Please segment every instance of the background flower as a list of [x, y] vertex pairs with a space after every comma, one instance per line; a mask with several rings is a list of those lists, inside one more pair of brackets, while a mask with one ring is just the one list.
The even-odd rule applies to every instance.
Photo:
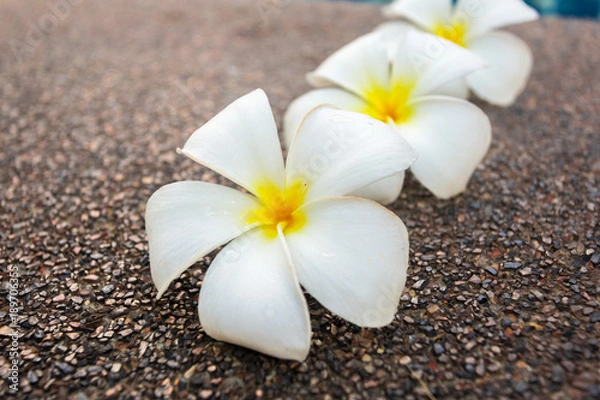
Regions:
[[199, 316], [205, 332], [214, 338], [241, 345], [280, 358], [303, 360], [308, 353], [310, 342], [310, 324], [306, 302], [300, 289], [300, 283], [322, 304], [341, 317], [361, 326], [376, 327], [388, 324], [393, 318], [405, 282], [408, 259], [408, 236], [405, 227], [397, 216], [376, 203], [358, 198], [340, 197], [365, 185], [403, 170], [414, 161], [415, 155], [411, 147], [385, 124], [359, 114], [321, 106], [307, 115], [289, 151], [286, 169], [284, 165], [275, 124], [266, 95], [259, 89], [234, 102], [193, 134], [179, 152], [216, 171], [246, 189], [251, 194], [215, 184], [189, 181], [165, 185], [150, 197], [146, 210], [146, 223], [152, 276], [160, 297], [172, 280], [209, 252], [231, 241], [214, 259], [203, 281], [199, 302]]
[[[496, 30], [502, 27], [534, 20], [539, 17], [538, 13], [521, 0], [459, 0], [453, 8], [451, 0], [397, 0], [384, 9], [384, 15], [394, 18], [404, 18], [424, 30], [468, 49], [487, 61], [487, 68], [479, 69], [466, 76], [466, 81], [453, 82], [454, 94], [466, 97], [468, 93], [467, 86], [479, 97], [493, 104], [504, 106], [512, 104], [525, 87], [531, 72], [533, 58], [530, 49], [521, 39], [510, 33]], [[386, 31], [388, 36], [402, 34], [407, 23], [393, 22], [382, 25], [379, 29]]]
[[[413, 29], [398, 44], [390, 62], [389, 44], [379, 31], [361, 37], [343, 47], [329, 57], [312, 73], [308, 75], [309, 82], [316, 86], [338, 86], [314, 90], [299, 97], [290, 104], [284, 119], [284, 137], [288, 145], [305, 114], [314, 106], [325, 103], [362, 113], [389, 124], [413, 146], [419, 155], [411, 170], [419, 181], [438, 197], [447, 198], [458, 194], [464, 190], [471, 175], [486, 153], [491, 139], [491, 128], [487, 116], [476, 106], [463, 100], [444, 96], [433, 95], [439, 87], [484, 65], [480, 58], [459, 46]], [[358, 191], [359, 195], [384, 203], [388, 203], [398, 198], [402, 185], [402, 176], [396, 175]]]

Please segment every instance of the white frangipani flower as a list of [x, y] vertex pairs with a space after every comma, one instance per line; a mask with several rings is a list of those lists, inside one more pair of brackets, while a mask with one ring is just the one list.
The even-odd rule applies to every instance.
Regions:
[[[425, 187], [440, 198], [448, 198], [463, 192], [473, 172], [488, 150], [491, 139], [491, 127], [488, 118], [478, 107], [464, 100], [444, 96], [432, 95], [439, 87], [484, 65], [483, 61], [467, 50], [429, 34], [413, 29], [407, 33], [390, 61], [388, 44], [379, 32], [374, 32], [361, 37], [343, 47], [326, 59], [307, 79], [315, 86], [339, 86], [313, 90], [299, 97], [290, 104], [284, 119], [284, 139], [289, 145], [304, 115], [312, 108], [320, 104], [331, 104], [344, 109], [360, 112], [390, 125], [418, 152], [418, 160], [410, 167], [414, 175]], [[399, 174], [362, 189], [355, 194], [384, 203], [393, 202], [398, 196], [402, 187], [403, 175]]]
[[226, 177], [250, 193], [211, 183], [186, 181], [169, 184], [156, 191], [148, 201], [145, 217], [152, 277], [160, 297], [184, 270], [218, 247], [228, 243], [214, 259], [203, 281], [199, 299], [199, 316], [205, 332], [213, 338], [241, 345], [279, 358], [303, 360], [309, 352], [311, 331], [308, 310], [300, 285], [332, 312], [357, 325], [368, 327], [380, 327], [392, 321], [405, 283], [408, 260], [408, 237], [405, 226], [398, 217], [380, 205], [369, 200], [343, 196], [361, 187], [406, 169], [417, 157], [411, 147], [385, 124], [359, 114], [325, 106], [317, 108], [307, 115], [290, 148], [285, 169], [275, 123], [267, 98], [262, 90], [257, 90], [235, 101], [194, 133], [179, 152]]
[[[485, 60], [488, 65], [469, 74], [466, 78], [452, 83], [453, 93], [466, 98], [469, 88], [479, 97], [493, 104], [504, 106], [512, 104], [525, 87], [531, 72], [533, 61], [532, 53], [527, 44], [511, 33], [497, 30], [502, 27], [531, 21], [539, 18], [537, 11], [520, 0], [459, 0], [454, 7], [451, 0], [397, 0], [384, 8], [384, 15], [391, 18], [403, 18], [426, 31], [453, 42], [473, 52]], [[377, 29], [389, 32], [388, 36], [402, 34], [406, 29], [407, 23], [398, 21], [384, 24]]]

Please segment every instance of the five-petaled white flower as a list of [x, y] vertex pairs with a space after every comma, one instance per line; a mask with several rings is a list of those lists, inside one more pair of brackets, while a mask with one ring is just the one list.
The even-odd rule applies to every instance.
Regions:
[[405, 226], [397, 216], [375, 202], [344, 195], [361, 187], [406, 169], [417, 158], [411, 147], [385, 124], [363, 115], [326, 106], [316, 108], [307, 115], [290, 147], [285, 168], [275, 123], [267, 98], [262, 90], [257, 90], [235, 101], [194, 133], [179, 152], [226, 177], [251, 193], [211, 183], [186, 181], [169, 184], [156, 191], [148, 201], [145, 217], [152, 277], [160, 296], [183, 271], [214, 249], [228, 243], [214, 259], [205, 276], [199, 298], [199, 316], [205, 332], [214, 338], [247, 347], [279, 358], [303, 360], [309, 352], [311, 330], [307, 305], [300, 288], [300, 284], [324, 306], [342, 318], [361, 326], [380, 327], [392, 321], [405, 283], [408, 260], [408, 237]]
[[[444, 96], [434, 95], [439, 87], [484, 65], [483, 61], [472, 53], [452, 43], [413, 29], [406, 34], [391, 58], [389, 44], [380, 32], [374, 32], [361, 37], [343, 47], [331, 55], [312, 73], [306, 78], [315, 86], [339, 86], [313, 90], [294, 100], [287, 110], [284, 120], [284, 136], [287, 144], [291, 143], [293, 137], [304, 115], [313, 107], [320, 104], [331, 104], [344, 109], [356, 111], [389, 124], [418, 152], [418, 160], [410, 167], [416, 178], [428, 189], [440, 198], [448, 198], [458, 194], [464, 190], [473, 172], [488, 150], [491, 139], [491, 126], [488, 118], [478, 107], [464, 100]], [[393, 202], [398, 196], [402, 187], [404, 175], [398, 174], [360, 190], [357, 195], [385, 203]]]
[[[495, 29], [511, 25], [531, 21], [539, 18], [539, 14], [521, 0], [459, 0], [453, 8], [452, 0], [397, 0], [384, 9], [384, 16], [406, 19], [426, 31], [453, 42], [477, 54], [487, 62], [487, 66], [470, 74], [466, 78], [452, 83], [453, 95], [458, 97], [467, 98], [470, 89], [479, 97], [493, 104], [504, 106], [512, 104], [525, 87], [532, 69], [532, 54], [527, 44], [513, 34]], [[388, 32], [387, 36], [401, 36], [406, 31], [408, 24], [403, 22], [389, 22], [378, 28]]]

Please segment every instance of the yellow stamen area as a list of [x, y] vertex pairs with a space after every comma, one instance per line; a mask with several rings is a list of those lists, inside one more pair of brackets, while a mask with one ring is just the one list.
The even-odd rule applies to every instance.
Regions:
[[451, 23], [441, 23], [437, 24], [433, 31], [434, 34], [450, 41], [462, 47], [466, 47], [466, 43], [465, 39], [468, 27], [464, 21], [455, 21]]
[[405, 122], [409, 119], [412, 114], [411, 108], [407, 106], [408, 99], [413, 88], [414, 84], [406, 82], [398, 81], [390, 88], [386, 88], [376, 84], [373, 85], [364, 91], [364, 96], [368, 104], [367, 108], [359, 111], [385, 123], [392, 121], [397, 124]]
[[306, 191], [306, 184], [302, 181], [298, 181], [286, 186], [283, 191], [271, 182], [267, 181], [256, 186], [257, 190], [256, 194], [261, 203], [260, 207], [250, 211], [246, 217], [246, 222], [250, 224], [259, 223], [267, 238], [272, 239], [277, 237], [277, 227], [279, 224], [284, 232], [289, 233], [297, 231], [305, 225], [306, 221], [306, 216], [304, 212], [298, 209], [304, 202]]

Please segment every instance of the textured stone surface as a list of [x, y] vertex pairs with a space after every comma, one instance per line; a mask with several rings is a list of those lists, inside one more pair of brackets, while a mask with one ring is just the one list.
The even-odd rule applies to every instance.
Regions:
[[[391, 207], [407, 223], [411, 236], [411, 269], [395, 322], [382, 329], [360, 329], [333, 316], [312, 299], [309, 303], [314, 334], [311, 352], [305, 363], [284, 362], [206, 337], [198, 323], [197, 299], [203, 276], [212, 255], [183, 274], [158, 302], [150, 277], [143, 219], [144, 204], [156, 188], [179, 179], [224, 180], [174, 152], [193, 131], [232, 100], [259, 86], [268, 92], [279, 123], [289, 101], [309, 89], [302, 77], [335, 49], [382, 22], [377, 7], [339, 3], [300, 3], [285, 1], [85, 1], [53, 11], [46, 2], [3, 0], [0, 5], [0, 263], [2, 267], [0, 348], [9, 348], [7, 268], [19, 268], [20, 397], [59, 399], [134, 398], [286, 398], [323, 396], [327, 398], [427, 398], [427, 390], [437, 398], [592, 398], [599, 396], [600, 196], [600, 78], [598, 74], [600, 26], [597, 22], [547, 19], [512, 28], [531, 45], [537, 62], [527, 92], [509, 109], [478, 103], [491, 117], [495, 133], [491, 151], [464, 195], [448, 201], [436, 200], [410, 176], [402, 197]], [[8, 398], [9, 355], [0, 353], [0, 398]]]

